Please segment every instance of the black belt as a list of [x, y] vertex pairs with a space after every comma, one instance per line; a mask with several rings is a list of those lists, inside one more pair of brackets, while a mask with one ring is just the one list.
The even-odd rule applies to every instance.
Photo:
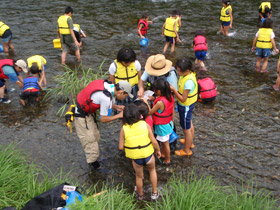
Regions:
[[124, 148], [131, 149], [140, 149], [148, 147], [151, 143], [151, 141], [149, 144], [142, 146], [138, 145], [140, 146], [134, 147], [130, 147], [124, 146]]

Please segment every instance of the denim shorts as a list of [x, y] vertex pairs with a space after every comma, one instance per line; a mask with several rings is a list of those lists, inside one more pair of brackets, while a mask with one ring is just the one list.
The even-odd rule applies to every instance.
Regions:
[[271, 53], [270, 49], [256, 48], [256, 53], [257, 57], [264, 58], [268, 57], [272, 54]]
[[165, 36], [166, 42], [170, 42], [172, 45], [174, 42], [175, 37], [173, 37]]
[[207, 52], [208, 51], [204, 51], [198, 50], [200, 51], [196, 51], [195, 54], [196, 58], [199, 60], [203, 61], [205, 59]]
[[226, 22], [223, 21], [221, 22], [222, 26], [229, 26], [230, 25], [230, 21]]
[[185, 106], [181, 105], [178, 103], [178, 109], [180, 120], [180, 124], [182, 128], [182, 129], [187, 130], [191, 128], [192, 111], [193, 111], [195, 103], [189, 106]]
[[12, 35], [11, 35], [6, 38], [2, 38], [2, 43], [10, 43], [8, 42], [12, 39]]

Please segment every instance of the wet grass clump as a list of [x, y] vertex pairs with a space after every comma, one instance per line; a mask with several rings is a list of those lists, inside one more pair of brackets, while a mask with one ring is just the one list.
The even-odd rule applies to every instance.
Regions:
[[20, 150], [16, 149], [16, 145], [12, 144], [6, 146], [0, 146], [0, 209], [10, 206], [14, 206], [15, 208], [20, 209], [24, 206], [27, 201], [36, 196], [61, 183], [63, 180], [67, 179], [67, 175], [62, 178], [62, 172], [56, 176], [52, 174], [51, 175], [36, 165], [27, 161], [27, 158]]
[[76, 102], [75, 101], [77, 96], [79, 92], [83, 89], [91, 82], [98, 79], [105, 79], [107, 75], [108, 72], [103, 73], [102, 67], [105, 61], [106, 60], [104, 60], [99, 67], [98, 70], [90, 69], [92, 68], [87, 68], [87, 69], [82, 66], [82, 64], [72, 69], [68, 66], [64, 65], [64, 73], [60, 75], [55, 76], [53, 79], [56, 84], [56, 87], [47, 90], [47, 94], [45, 95], [44, 100], [46, 100], [50, 98], [53, 98], [65, 102], [64, 106], [61, 107], [57, 113], [58, 115], [62, 115], [65, 111], [66, 108], [68, 104], [75, 104]]

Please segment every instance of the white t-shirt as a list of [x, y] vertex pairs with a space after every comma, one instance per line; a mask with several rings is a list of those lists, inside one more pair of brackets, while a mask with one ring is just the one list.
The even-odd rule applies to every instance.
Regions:
[[83, 31], [80, 27], [80, 32], [77, 27], [73, 27], [73, 30], [79, 32], [79, 33], [83, 33]]
[[[271, 35], [271, 39], [274, 39], [275, 38], [275, 34], [272, 30]], [[258, 37], [259, 31], [256, 33], [256, 37]]]
[[[113, 64], [112, 62], [109, 68], [109, 71], [110, 75], [115, 75], [117, 68], [116, 70], [116, 65], [113, 61]], [[141, 71], [141, 65], [139, 61], [137, 60], [135, 60], [134, 65], [135, 63], [135, 68], [137, 71]]]

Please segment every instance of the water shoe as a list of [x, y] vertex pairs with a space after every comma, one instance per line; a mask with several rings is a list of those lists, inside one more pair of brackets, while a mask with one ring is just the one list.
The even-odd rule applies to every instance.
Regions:
[[188, 153], [184, 152], [184, 151], [182, 148], [181, 150], [177, 150], [173, 153], [175, 153], [175, 155], [180, 156], [190, 156], [194, 153], [191, 151]]
[[279, 91], [280, 89], [275, 87], [277, 86], [275, 85], [272, 86], [275, 91]]
[[156, 193], [152, 193], [151, 198], [153, 200], [157, 200], [159, 197], [159, 193], [157, 191]]
[[4, 103], [7, 104], [11, 103], [11, 100], [6, 99], [4, 98], [0, 98], [0, 103]]

